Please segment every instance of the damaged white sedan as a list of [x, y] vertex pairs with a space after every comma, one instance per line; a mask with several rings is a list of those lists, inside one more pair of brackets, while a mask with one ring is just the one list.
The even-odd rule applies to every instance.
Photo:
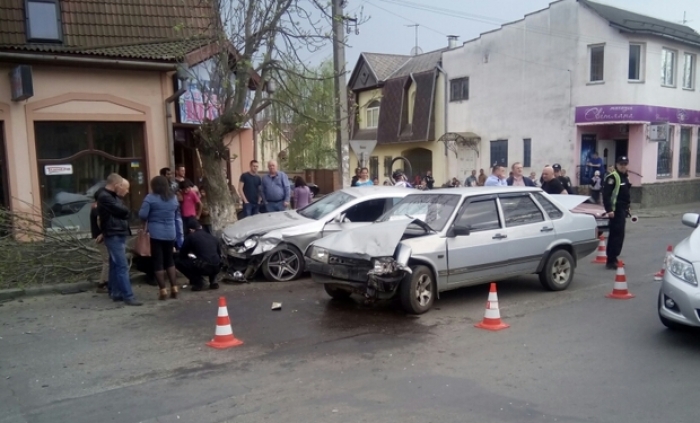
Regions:
[[388, 299], [398, 296], [404, 309], [410, 313], [419, 314], [430, 310], [439, 292], [520, 275], [538, 274], [544, 288], [556, 291], [566, 289], [573, 279], [577, 261], [595, 251], [598, 244], [596, 219], [589, 215], [573, 213], [538, 188], [520, 187], [481, 187], [436, 190], [408, 195], [374, 224], [341, 232], [313, 242], [305, 252], [306, 266], [315, 282], [322, 283], [330, 296], [337, 299], [349, 297], [353, 293], [362, 294], [367, 300]]

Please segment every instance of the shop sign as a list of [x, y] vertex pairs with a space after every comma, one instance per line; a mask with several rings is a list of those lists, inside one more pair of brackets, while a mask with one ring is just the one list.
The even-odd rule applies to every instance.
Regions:
[[594, 106], [576, 107], [575, 118], [576, 123], [631, 122], [656, 122], [661, 121], [673, 124], [700, 124], [700, 110], [694, 110], [680, 109], [668, 107], [640, 105], [600, 105]]
[[45, 175], [49, 176], [66, 175], [73, 175], [73, 166], [70, 164], [66, 164], [62, 165], [44, 165]]
[[11, 87], [11, 101], [20, 101], [28, 99], [34, 95], [33, 90], [32, 68], [28, 65], [18, 65], [9, 72]]

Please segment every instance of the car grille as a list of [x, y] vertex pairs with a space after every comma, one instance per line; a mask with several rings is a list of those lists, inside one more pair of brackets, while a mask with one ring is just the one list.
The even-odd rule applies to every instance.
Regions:
[[329, 255], [328, 264], [333, 265], [341, 265], [357, 267], [368, 268], [368, 269], [373, 267], [372, 263], [368, 261], [359, 259], [355, 259], [333, 255]]

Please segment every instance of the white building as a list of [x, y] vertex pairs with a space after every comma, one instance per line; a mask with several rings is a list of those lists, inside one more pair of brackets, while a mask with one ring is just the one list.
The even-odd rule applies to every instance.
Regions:
[[[451, 173], [462, 178], [473, 169], [488, 168], [495, 162], [510, 165], [517, 161], [538, 174], [545, 164], [560, 163], [576, 185], [586, 185], [589, 168], [585, 167], [589, 154], [596, 150], [610, 166], [618, 155], [628, 155], [630, 162], [633, 202], [647, 206], [695, 201], [700, 201], [700, 134], [700, 93], [697, 86], [697, 56], [700, 52], [700, 35], [691, 28], [584, 0], [560, 0], [519, 20], [444, 52], [442, 65], [449, 79], [447, 106], [447, 131], [451, 133], [471, 133], [481, 138], [475, 148], [478, 152], [470, 153], [456, 145], [448, 163]], [[658, 142], [653, 130], [657, 122], [668, 122], [668, 142]]]

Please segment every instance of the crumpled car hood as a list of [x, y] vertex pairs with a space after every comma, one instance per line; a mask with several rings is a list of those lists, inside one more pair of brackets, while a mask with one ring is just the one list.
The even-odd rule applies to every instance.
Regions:
[[313, 243], [314, 246], [323, 248], [333, 253], [344, 256], [360, 258], [366, 260], [381, 257], [389, 257], [393, 255], [407, 227], [416, 220], [410, 219], [399, 220], [374, 223], [366, 226], [345, 230], [318, 240]]
[[243, 242], [249, 237], [256, 234], [263, 234], [275, 230], [282, 229], [307, 223], [313, 221], [300, 215], [295, 211], [282, 211], [284, 212], [263, 213], [247, 217], [228, 226], [223, 231], [223, 235], [234, 243]]

